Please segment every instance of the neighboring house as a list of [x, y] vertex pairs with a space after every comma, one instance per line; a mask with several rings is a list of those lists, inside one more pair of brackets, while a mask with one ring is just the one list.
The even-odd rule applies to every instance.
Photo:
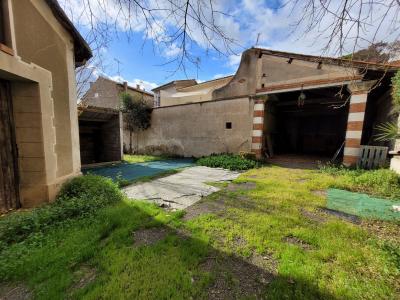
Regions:
[[153, 110], [151, 127], [139, 135], [140, 152], [158, 154], [162, 153], [186, 156], [201, 156], [216, 153], [237, 153], [241, 151], [254, 152], [258, 157], [288, 154], [304, 155], [322, 158], [332, 158], [339, 149], [340, 157], [346, 165], [356, 164], [360, 150], [360, 145], [381, 145], [374, 140], [376, 124], [387, 121], [391, 108], [390, 79], [399, 68], [398, 65], [361, 62], [327, 57], [320, 57], [255, 48], [251, 48], [243, 53], [239, 67], [236, 74], [222, 79], [178, 88], [172, 83], [154, 89], [155, 93], [159, 93], [160, 106]]
[[96, 107], [119, 109], [121, 105], [121, 101], [120, 97], [121, 93], [126, 92], [132, 95], [138, 95], [144, 98], [149, 105], [153, 106], [153, 94], [142, 89], [140, 89], [140, 86], [133, 87], [128, 85], [127, 82], [120, 83], [112, 80], [108, 78], [100, 76], [95, 82], [91, 82], [88, 90], [81, 99], [85, 104]]
[[62, 183], [74, 176], [81, 174], [76, 97], [75, 67], [82, 65], [92, 55], [89, 47], [55, 0], [1, 0], [0, 5], [0, 155], [1, 164], [0, 181], [0, 211], [18, 208], [34, 206], [54, 199]]
[[83, 97], [79, 109], [80, 113], [79, 118], [79, 125], [81, 145], [81, 150], [82, 164], [89, 164], [103, 162], [117, 161], [122, 159], [123, 151], [129, 149], [129, 132], [124, 128], [122, 114], [120, 113], [121, 101], [121, 93], [126, 92], [132, 95], [142, 97], [151, 106], [153, 106], [153, 94], [143, 90], [138, 86], [135, 88], [128, 85], [127, 82], [119, 83], [104, 77], [99, 77], [96, 81], [91, 83], [90, 87]]
[[227, 76], [225, 77], [216, 79], [200, 83], [198, 83], [194, 80], [179, 80], [171, 82], [153, 89], [155, 100], [155, 107], [177, 105], [189, 103], [209, 101], [213, 99], [212, 96], [213, 91], [227, 84], [234, 76]]
[[[169, 82], [152, 90], [154, 94], [154, 107], [164, 106], [176, 104], [176, 103], [168, 101], [171, 95], [175, 94], [180, 88], [184, 88], [190, 86], [196, 85], [197, 84], [196, 80], [192, 79], [188, 79], [190, 80], [177, 80]], [[162, 103], [161, 99], [163, 99]]]

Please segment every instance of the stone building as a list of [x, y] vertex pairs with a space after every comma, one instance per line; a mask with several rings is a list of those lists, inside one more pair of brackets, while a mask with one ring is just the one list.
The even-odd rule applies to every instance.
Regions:
[[153, 94], [141, 89], [138, 85], [136, 88], [128, 85], [127, 82], [119, 83], [104, 77], [100, 77], [96, 81], [91, 83], [90, 87], [83, 97], [79, 110], [79, 124], [81, 147], [82, 164], [117, 161], [122, 159], [123, 151], [129, 149], [129, 133], [125, 128], [120, 110], [121, 102], [120, 95], [124, 92], [141, 97], [151, 106], [153, 106]]
[[154, 94], [154, 107], [167, 106], [190, 103], [195, 102], [202, 102], [212, 100], [212, 92], [216, 89], [225, 85], [231, 80], [233, 76], [225, 77], [200, 83], [197, 83], [195, 79], [185, 80], [180, 80], [172, 81], [168, 83], [158, 87], [152, 90]]
[[163, 153], [187, 156], [201, 156], [216, 153], [236, 153], [240, 151], [253, 152], [259, 157], [269, 157], [289, 154], [319, 158], [332, 158], [337, 152], [345, 165], [354, 165], [357, 161], [361, 145], [380, 145], [374, 140], [376, 124], [387, 120], [391, 108], [390, 79], [399, 67], [395, 65], [363, 62], [335, 58], [306, 55], [255, 48], [251, 48], [243, 53], [238, 70], [234, 75], [219, 80], [196, 84], [186, 84], [178, 89], [173, 82], [153, 90], [160, 96], [160, 106], [153, 109], [152, 126], [147, 130], [139, 134], [139, 150], [144, 153]]
[[55, 0], [1, 0], [0, 5], [0, 148], [1, 171], [0, 176], [0, 210], [4, 211], [21, 207], [29, 207], [53, 200], [62, 183], [74, 176], [79, 175], [81, 170], [76, 99], [75, 67], [82, 65], [92, 55], [89, 47]]

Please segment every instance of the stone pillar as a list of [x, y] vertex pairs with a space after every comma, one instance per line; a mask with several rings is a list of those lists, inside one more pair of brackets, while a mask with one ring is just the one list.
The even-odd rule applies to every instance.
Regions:
[[251, 150], [254, 154], [255, 153], [257, 158], [261, 158], [262, 156], [263, 133], [264, 117], [264, 110], [265, 106], [264, 101], [263, 99], [254, 99], [253, 121], [252, 139]]
[[[396, 138], [395, 143], [393, 151], [390, 151], [391, 154], [393, 154], [393, 156], [390, 161], [390, 169], [394, 171], [399, 174], [400, 174], [400, 139]], [[399, 129], [400, 127], [400, 115], [397, 120], [397, 125]]]
[[352, 166], [356, 165], [359, 157], [365, 112], [367, 101], [368, 93], [373, 85], [377, 82], [375, 81], [366, 81], [364, 82], [356, 83], [352, 83], [347, 87], [351, 93], [350, 100], [350, 104], [348, 117], [346, 134], [344, 151], [343, 164], [346, 166]]

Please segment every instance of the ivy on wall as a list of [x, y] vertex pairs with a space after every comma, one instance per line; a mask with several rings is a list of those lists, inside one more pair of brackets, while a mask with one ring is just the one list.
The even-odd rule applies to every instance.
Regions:
[[393, 103], [396, 110], [396, 112], [400, 112], [400, 70], [399, 70], [392, 79], [392, 93]]
[[[395, 139], [399, 139], [400, 135], [398, 126], [397, 122], [388, 122], [380, 124], [376, 127], [379, 132], [375, 137], [375, 141], [391, 141]], [[400, 112], [400, 69], [392, 78], [392, 92], [393, 114], [398, 115]]]

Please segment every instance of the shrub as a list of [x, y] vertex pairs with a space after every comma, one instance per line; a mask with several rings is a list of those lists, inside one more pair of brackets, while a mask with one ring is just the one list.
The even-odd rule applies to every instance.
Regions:
[[223, 154], [221, 155], [213, 155], [206, 157], [201, 158], [197, 160], [197, 164], [199, 165], [217, 168], [222, 168], [232, 170], [246, 170], [258, 167], [259, 163], [255, 160], [242, 157], [238, 155]]
[[31, 234], [38, 233], [53, 225], [58, 224], [70, 219], [88, 215], [93, 213], [98, 209], [107, 205], [121, 200], [123, 196], [121, 192], [116, 185], [111, 180], [104, 177], [92, 175], [88, 175], [75, 178], [64, 184], [55, 202], [24, 212], [15, 212], [0, 219], [0, 249], [8, 244], [22, 241]]

